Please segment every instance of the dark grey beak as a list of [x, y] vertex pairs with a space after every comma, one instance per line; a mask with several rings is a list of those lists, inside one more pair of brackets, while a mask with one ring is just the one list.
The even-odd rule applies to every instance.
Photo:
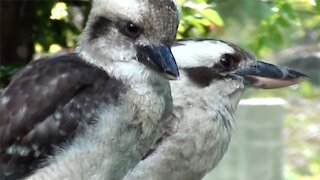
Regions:
[[241, 68], [243, 69], [239, 69], [234, 73], [240, 76], [244, 77], [246, 85], [259, 88], [267, 89], [271, 89], [284, 87], [299, 83], [300, 82], [310, 77], [297, 71], [290, 69], [286, 67], [282, 67], [271, 64], [261, 61], [257, 61], [249, 67]]
[[138, 52], [137, 56], [139, 61], [149, 67], [163, 75], [166, 78], [170, 80], [175, 80], [179, 78], [179, 73], [177, 65], [170, 48], [171, 47], [163, 45], [159, 46], [154, 46], [136, 45], [135, 47]]

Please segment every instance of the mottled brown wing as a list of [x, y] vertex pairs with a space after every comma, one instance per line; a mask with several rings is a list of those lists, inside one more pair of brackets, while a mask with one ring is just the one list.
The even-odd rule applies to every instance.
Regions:
[[36, 168], [50, 152], [55, 146], [72, 139], [81, 121], [87, 121], [88, 124], [93, 119], [94, 111], [101, 102], [108, 102], [119, 93], [118, 87], [119, 83], [115, 80], [110, 78], [105, 72], [98, 68], [87, 63], [75, 54], [74, 54], [38, 60], [31, 63], [13, 77], [11, 82], [1, 95], [0, 104], [0, 177], [7, 175], [18, 173], [22, 174], [30, 171]]

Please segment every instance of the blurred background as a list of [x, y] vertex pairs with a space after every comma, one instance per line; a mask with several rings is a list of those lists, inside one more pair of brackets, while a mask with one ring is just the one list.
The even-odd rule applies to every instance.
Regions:
[[[178, 31], [177, 38], [215, 38], [232, 42], [257, 55], [257, 57], [276, 64], [285, 65], [300, 70], [312, 78], [298, 85], [276, 90], [251, 90], [247, 91], [244, 98], [255, 97], [279, 97], [288, 102], [284, 105], [285, 111], [283, 136], [285, 145], [283, 156], [283, 179], [290, 180], [320, 180], [320, 174], [320, 0], [177, 0], [180, 6], [182, 17]], [[56, 0], [0, 0], [0, 11], [1, 22], [0, 30], [1, 34], [0, 45], [0, 89], [8, 84], [12, 75], [30, 61], [45, 56], [63, 52], [73, 52], [79, 35], [85, 24], [90, 8], [90, 1]]]

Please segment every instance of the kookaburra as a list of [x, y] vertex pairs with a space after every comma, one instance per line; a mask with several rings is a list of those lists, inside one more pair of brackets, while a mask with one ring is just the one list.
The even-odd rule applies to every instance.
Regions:
[[146, 154], [160, 133], [167, 116], [172, 109], [172, 101], [169, 83], [167, 79], [177, 79], [179, 75], [176, 64], [171, 52], [171, 46], [174, 41], [179, 20], [179, 14], [175, 2], [171, 0], [94, 0], [87, 24], [80, 37], [77, 53], [41, 59], [33, 62], [28, 65], [14, 76], [10, 84], [2, 92], [0, 102], [0, 179], [18, 179], [22, 178], [42, 180], [47, 179], [90, 180], [119, 179]]
[[173, 114], [169, 120], [171, 125], [167, 129], [167, 133], [159, 141], [153, 152], [149, 155], [127, 174], [125, 180], [175, 180], [179, 179], [188, 180], [194, 180], [201, 179], [218, 164], [227, 150], [235, 122], [235, 112], [239, 101], [244, 90], [248, 87], [262, 88], [264, 89], [285, 87], [299, 82], [305, 79], [306, 75], [284, 67], [280, 67], [260, 61], [237, 46], [233, 44], [217, 40], [183, 40], [177, 42], [172, 51], [179, 67], [181, 75], [181, 81], [170, 82], [174, 106]]

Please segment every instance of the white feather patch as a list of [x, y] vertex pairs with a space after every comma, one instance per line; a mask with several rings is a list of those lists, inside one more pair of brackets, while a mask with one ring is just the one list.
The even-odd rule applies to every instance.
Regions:
[[209, 40], [199, 41], [195, 41], [191, 40], [189, 41], [177, 42], [180, 44], [172, 47], [172, 51], [177, 63], [180, 68], [195, 67], [203, 66], [208, 67], [212, 66], [215, 63], [220, 60], [220, 57], [224, 54], [228, 53], [231, 54], [235, 52], [234, 48], [225, 43], [218, 41]]

